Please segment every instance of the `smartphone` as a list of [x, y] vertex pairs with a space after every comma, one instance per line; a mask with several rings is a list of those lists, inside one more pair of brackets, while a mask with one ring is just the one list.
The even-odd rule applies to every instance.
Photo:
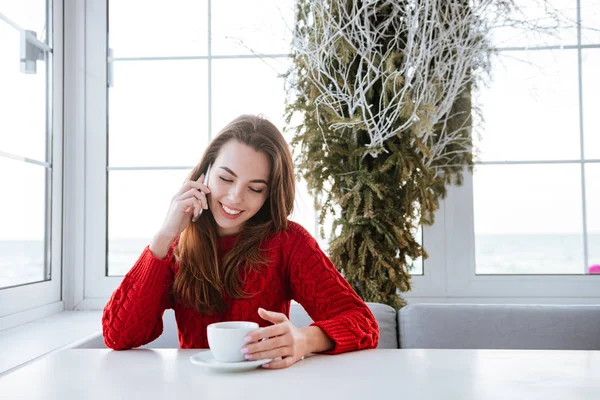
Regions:
[[[209, 176], [211, 168], [211, 164], [209, 164], [206, 170], [205, 175], [203, 182], [204, 185], [207, 186], [209, 181]], [[204, 210], [203, 207], [195, 218], [193, 218], [192, 222], [196, 222], [201, 215]]]
[[205, 173], [205, 177], [203, 183], [204, 185], [208, 185], [209, 180], [209, 176], [211, 168], [211, 165], [210, 162]]

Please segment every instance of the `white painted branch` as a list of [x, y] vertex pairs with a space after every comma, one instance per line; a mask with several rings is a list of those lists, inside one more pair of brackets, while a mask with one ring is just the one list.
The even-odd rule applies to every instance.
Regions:
[[[471, 151], [462, 133], [466, 127], [462, 126], [455, 132], [448, 132], [449, 113], [457, 98], [473, 80], [481, 76], [477, 69], [486, 69], [491, 51], [489, 36], [492, 29], [520, 23], [522, 27], [530, 22], [525, 20], [517, 21], [513, 15], [516, 8], [512, 0], [471, 0], [466, 8], [463, 0], [414, 0], [410, 1], [384, 0], [345, 1], [341, 0], [313, 0], [303, 18], [307, 25], [296, 29], [293, 44], [295, 55], [304, 61], [307, 77], [320, 93], [315, 101], [318, 113], [325, 112], [337, 118], [329, 127], [334, 130], [359, 127], [369, 133], [368, 152], [375, 156], [383, 150], [385, 141], [394, 136], [410, 133], [429, 145], [429, 154], [424, 156], [426, 165], [438, 164], [449, 155], [443, 150], [453, 143], [464, 144], [464, 151]], [[373, 99], [371, 90], [382, 85], [393, 85], [393, 90]], [[434, 132], [434, 126], [442, 126], [441, 132]]]

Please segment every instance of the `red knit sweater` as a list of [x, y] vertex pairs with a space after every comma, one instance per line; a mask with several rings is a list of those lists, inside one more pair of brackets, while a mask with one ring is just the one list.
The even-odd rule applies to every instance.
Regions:
[[[165, 309], [174, 308], [181, 348], [208, 348], [206, 326], [215, 322], [234, 320], [253, 321], [264, 327], [271, 324], [258, 316], [258, 308], [283, 313], [289, 317], [290, 300], [294, 299], [302, 305], [314, 321], [313, 325], [320, 327], [335, 343], [334, 350], [327, 352], [332, 354], [361, 349], [374, 348], [378, 345], [379, 332], [377, 322], [369, 309], [340, 274], [319, 247], [315, 239], [300, 225], [290, 222], [287, 230], [271, 236], [263, 246], [270, 261], [265, 268], [244, 270], [244, 290], [248, 293], [257, 293], [252, 298], [234, 299], [226, 295], [227, 310], [223, 314], [204, 315], [173, 300], [170, 290], [179, 264], [173, 260], [173, 246], [164, 260], [157, 259], [147, 247], [111, 297], [104, 310], [102, 322], [104, 339], [107, 346], [116, 350], [134, 348], [148, 343], [159, 337], [163, 330], [162, 316]], [[220, 251], [223, 255], [232, 248], [236, 236], [220, 237]]]

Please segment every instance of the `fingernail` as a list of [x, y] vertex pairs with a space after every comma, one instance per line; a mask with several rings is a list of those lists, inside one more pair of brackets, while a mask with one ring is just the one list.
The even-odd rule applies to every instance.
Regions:
[[244, 354], [248, 352], [248, 349], [245, 347], [241, 349], [241, 353], [242, 353]]
[[251, 337], [247, 336], [244, 338], [244, 342], [248, 343], [251, 342], [252, 338], [251, 340]]
[[269, 364], [263, 364], [262, 367], [265, 368], [269, 368]]
[[252, 355], [251, 354], [247, 354], [246, 356], [245, 354], [245, 358], [249, 360], [250, 359], [252, 359]]

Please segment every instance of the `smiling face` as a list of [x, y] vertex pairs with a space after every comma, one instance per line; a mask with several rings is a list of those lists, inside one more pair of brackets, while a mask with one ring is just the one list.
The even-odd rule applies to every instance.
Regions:
[[244, 223], [254, 216], [261, 208], [267, 199], [269, 192], [270, 163], [266, 154], [255, 150], [251, 147], [236, 140], [231, 140], [224, 144], [211, 168], [208, 185], [211, 191], [209, 198], [209, 207], [217, 224], [219, 237], [239, 233]]

